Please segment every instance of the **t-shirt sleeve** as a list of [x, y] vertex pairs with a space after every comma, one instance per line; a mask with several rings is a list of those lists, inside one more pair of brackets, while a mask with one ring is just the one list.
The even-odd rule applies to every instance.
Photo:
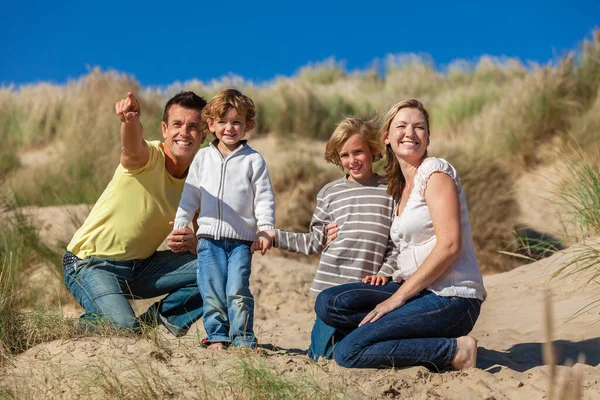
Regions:
[[132, 169], [128, 169], [120, 165], [124, 174], [134, 176], [144, 172], [149, 171], [156, 167], [159, 162], [161, 158], [161, 152], [158, 147], [159, 142], [155, 141], [150, 142], [146, 140], [146, 143], [149, 149], [149, 159], [147, 163], [143, 166], [138, 168]]

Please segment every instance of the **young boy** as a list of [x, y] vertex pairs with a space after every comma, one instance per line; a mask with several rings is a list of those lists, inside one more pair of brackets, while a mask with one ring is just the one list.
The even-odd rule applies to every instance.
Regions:
[[257, 230], [273, 229], [275, 223], [273, 190], [264, 159], [243, 140], [245, 133], [254, 127], [255, 106], [252, 100], [235, 89], [226, 89], [213, 98], [202, 111], [202, 118], [215, 138], [208, 148], [200, 150], [191, 164], [174, 223], [174, 230], [187, 226], [198, 209], [198, 269], [197, 280], [204, 304], [203, 312], [204, 326], [208, 336], [204, 342], [212, 349], [221, 349], [230, 344], [236, 347], [255, 348], [257, 343], [253, 330], [254, 300], [249, 288], [249, 281], [251, 270], [251, 247], [256, 238], [256, 247], [268, 247], [272, 244], [266, 235], [257, 236]]
[[[374, 173], [372, 163], [382, 158], [383, 146], [379, 139], [379, 131], [373, 121], [363, 117], [347, 117], [336, 128], [326, 146], [325, 160], [339, 166], [344, 170], [345, 176], [324, 186], [317, 195], [317, 204], [308, 233], [297, 233], [280, 230], [269, 230], [262, 233], [274, 240], [273, 245], [281, 249], [308, 254], [322, 253], [314, 281], [310, 289], [313, 294], [318, 294], [322, 290], [345, 283], [362, 281], [376, 285], [386, 284], [396, 267], [396, 257], [392, 254], [395, 248], [389, 237], [390, 228], [393, 217], [393, 199], [386, 193], [387, 185], [384, 178]], [[316, 359], [320, 356], [331, 356], [331, 339], [335, 330], [328, 327], [317, 318], [311, 336], [310, 356]], [[330, 222], [338, 225], [339, 233], [335, 240], [327, 245], [327, 226]]]

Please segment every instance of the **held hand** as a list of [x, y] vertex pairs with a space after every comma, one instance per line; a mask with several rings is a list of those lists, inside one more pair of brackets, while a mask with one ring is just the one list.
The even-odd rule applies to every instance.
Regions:
[[359, 327], [367, 323], [372, 323], [376, 321], [382, 317], [386, 314], [400, 307], [404, 304], [404, 301], [398, 300], [393, 296], [383, 302], [378, 304], [372, 311], [367, 314], [359, 324]]
[[389, 280], [389, 277], [382, 276], [376, 275], [371, 275], [364, 278], [363, 278], [362, 282], [365, 283], [369, 283], [376, 286], [383, 285], [381, 286], [386, 285]]
[[262, 231], [257, 233], [254, 241], [251, 247], [251, 252], [253, 255], [255, 251], [261, 251], [261, 255], [266, 254], [267, 250], [271, 249], [272, 247], [274, 235], [274, 231], [270, 230]]
[[336, 223], [331, 223], [326, 226], [327, 234], [327, 240], [326, 244], [327, 246], [338, 236], [339, 228]]
[[[183, 252], [188, 251], [194, 254], [197, 254], [197, 239], [193, 231], [190, 228], [186, 227], [185, 228], [177, 229], [172, 231], [167, 238], [168, 243], [168, 247], [175, 253]], [[174, 225], [173, 221], [168, 223], [172, 226]]]
[[130, 92], [128, 92], [127, 97], [116, 102], [115, 107], [116, 114], [122, 123], [128, 123], [137, 119], [138, 119], [141, 111], [140, 109], [140, 105], [135, 96]]

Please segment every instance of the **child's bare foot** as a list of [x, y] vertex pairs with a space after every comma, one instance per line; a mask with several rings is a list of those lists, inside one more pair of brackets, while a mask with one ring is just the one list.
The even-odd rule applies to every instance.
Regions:
[[456, 370], [461, 370], [469, 368], [473, 368], [476, 366], [477, 350], [477, 341], [473, 337], [469, 336], [463, 336], [458, 338], [457, 339], [457, 349], [456, 354], [452, 363], [452, 367]]
[[208, 345], [207, 349], [215, 351], [220, 351], [225, 349], [225, 345], [223, 343], [219, 342], [216, 342], [209, 345]]

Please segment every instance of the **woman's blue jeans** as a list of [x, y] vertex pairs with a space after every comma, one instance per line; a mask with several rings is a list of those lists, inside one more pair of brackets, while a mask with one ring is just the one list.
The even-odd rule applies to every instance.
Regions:
[[146, 299], [168, 294], [161, 301], [151, 306], [146, 314], [159, 319], [171, 333], [177, 336], [185, 335], [192, 324], [202, 316], [202, 301], [196, 282], [196, 256], [190, 253], [174, 253], [170, 251], [157, 251], [148, 259], [127, 261], [101, 258], [93, 256], [76, 262], [63, 265], [64, 277], [67, 288], [86, 311], [81, 318], [85, 321], [106, 321], [119, 329], [138, 330], [141, 325], [127, 299]]
[[204, 303], [203, 321], [209, 342], [230, 342], [236, 347], [247, 347], [254, 348], [258, 344], [253, 332], [254, 299], [250, 291], [251, 257], [250, 243], [232, 240], [220, 240], [201, 238], [198, 243], [198, 284]]
[[400, 284], [393, 282], [383, 286], [374, 286], [362, 283], [350, 283], [327, 289], [318, 295], [315, 306], [316, 315], [327, 325], [335, 329], [345, 337], [334, 348], [334, 358], [339, 365], [350, 368], [375, 368], [423, 365], [433, 370], [439, 371], [450, 367], [456, 353], [456, 338], [468, 334], [472, 329], [480, 313], [481, 301], [477, 299], [438, 296], [432, 292], [424, 290], [412, 298], [403, 306], [385, 315], [375, 322], [358, 327], [362, 319], [380, 303], [387, 299], [398, 290]]

